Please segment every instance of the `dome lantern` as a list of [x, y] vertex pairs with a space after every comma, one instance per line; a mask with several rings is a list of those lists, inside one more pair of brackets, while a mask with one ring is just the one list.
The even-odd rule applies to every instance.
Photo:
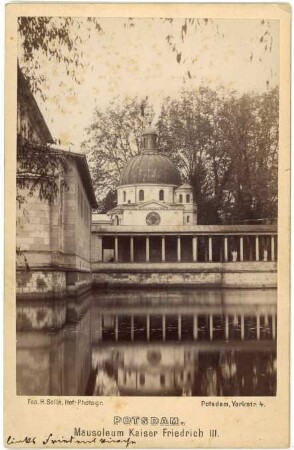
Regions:
[[144, 184], [171, 185], [178, 188], [181, 184], [181, 176], [179, 170], [169, 158], [158, 151], [157, 142], [158, 134], [155, 128], [150, 126], [142, 133], [142, 148], [140, 153], [128, 160], [120, 175], [118, 186]]
[[158, 152], [157, 144], [158, 134], [155, 128], [148, 126], [150, 127], [146, 128], [142, 135], [142, 153], [157, 152]]

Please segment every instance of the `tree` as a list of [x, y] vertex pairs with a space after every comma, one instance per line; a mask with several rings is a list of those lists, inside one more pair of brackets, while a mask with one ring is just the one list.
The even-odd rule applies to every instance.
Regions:
[[165, 151], [179, 166], [185, 179], [191, 183], [198, 206], [198, 215], [200, 223], [241, 223], [263, 219], [274, 220], [277, 214], [278, 99], [277, 89], [271, 90], [262, 95], [252, 94], [239, 95], [235, 92], [228, 93], [221, 89], [217, 91], [202, 88], [195, 92], [183, 91], [179, 100], [165, 99], [158, 124], [160, 132], [160, 144]]
[[223, 190], [230, 170], [229, 159], [223, 145], [221, 119], [226, 110], [224, 95], [207, 88], [201, 88], [196, 91], [183, 91], [178, 101], [167, 99], [162, 108], [158, 124], [160, 135], [160, 144], [166, 153], [172, 158], [182, 171], [183, 178], [191, 183], [194, 193], [194, 197], [198, 207], [198, 213], [202, 223], [217, 223], [221, 220], [218, 215], [218, 209], [222, 200]]
[[251, 94], [245, 94], [239, 98], [235, 97], [226, 107], [227, 118], [224, 124], [224, 142], [231, 159], [232, 172], [227, 185], [232, 198], [231, 204], [224, 208], [224, 212], [231, 221], [248, 222], [264, 219], [273, 220], [277, 217], [277, 187], [278, 165], [278, 94], [276, 88], [261, 95]]
[[[235, 93], [216, 92], [203, 88], [195, 92], [183, 92], [179, 100], [166, 99], [158, 122], [161, 146], [179, 166], [184, 178], [191, 182], [198, 205], [199, 217], [203, 223], [252, 220], [274, 216], [276, 212], [277, 196], [277, 147], [278, 143], [277, 108], [277, 90], [275, 95], [269, 90], [262, 96], [247, 94], [241, 98]], [[49, 61], [56, 66], [62, 65], [66, 76], [75, 82], [71, 85], [79, 84], [79, 68], [91, 65], [83, 53], [83, 43], [95, 32], [99, 36], [103, 32], [98, 18], [46, 17], [20, 17], [18, 22], [20, 42], [20, 60], [34, 92], [39, 91], [45, 99], [46, 72], [42, 65], [42, 60]], [[89, 139], [84, 142], [90, 146], [90, 162], [97, 194], [102, 201], [101, 208], [105, 208], [105, 197], [108, 191], [113, 192], [124, 162], [138, 151], [140, 135], [143, 128], [142, 111], [142, 101], [129, 99], [119, 106], [115, 101], [104, 111], [97, 109], [93, 123], [88, 130]], [[173, 24], [174, 32], [166, 35], [165, 42], [174, 54], [178, 64], [184, 64], [187, 69], [187, 77], [192, 78], [195, 59], [185, 53], [185, 43], [191, 33], [200, 32], [207, 27], [223, 40], [224, 36], [215, 21], [206, 19], [185, 19], [178, 20], [162, 18], [162, 22]], [[262, 60], [262, 53], [271, 52], [273, 41], [268, 21], [260, 20], [260, 35], [254, 37], [260, 43], [258, 52], [255, 45], [249, 61], [257, 57]], [[125, 18], [125, 27], [138, 27], [138, 19]], [[68, 83], [62, 82], [63, 93]], [[109, 194], [108, 198], [114, 203], [114, 197]], [[44, 170], [44, 166], [39, 163], [39, 169]], [[19, 152], [18, 158], [24, 154]]]
[[[28, 81], [33, 92], [39, 92], [45, 101], [45, 88], [47, 81], [46, 69], [42, 70], [42, 58], [53, 63], [64, 66], [66, 76], [74, 80], [76, 84], [80, 84], [80, 79], [77, 70], [79, 68], [89, 66], [92, 62], [85, 60], [82, 48], [83, 44], [90, 36], [94, 31], [98, 35], [103, 32], [98, 19], [94, 17], [81, 18], [71, 17], [29, 17], [23, 16], [18, 18], [18, 33], [20, 41], [19, 52], [18, 57], [21, 62], [21, 68]], [[66, 83], [63, 83], [62, 88], [66, 90]]]
[[105, 210], [105, 205], [114, 206], [115, 200], [113, 193], [119, 180], [120, 173], [129, 158], [136, 155], [139, 151], [141, 146], [141, 135], [147, 123], [151, 121], [153, 114], [152, 110], [148, 104], [148, 98], [141, 102], [136, 98], [133, 99], [127, 98], [122, 102], [115, 100], [104, 110], [96, 109], [93, 122], [87, 129], [88, 138], [82, 143], [82, 148], [87, 154], [92, 177], [97, 197], [100, 201], [99, 206], [100, 211]]
[[[39, 92], [45, 100], [46, 85], [48, 87], [47, 71], [43, 63], [49, 61], [64, 68], [64, 78], [68, 77], [77, 84], [81, 83], [82, 76], [79, 69], [93, 68], [92, 61], [85, 56], [84, 45], [92, 35], [96, 36], [99, 43], [99, 37], [104, 34], [101, 24], [101, 17], [77, 17], [23, 16], [18, 18], [19, 51], [18, 56], [22, 70], [29, 80], [33, 92]], [[226, 33], [217, 20], [206, 18], [184, 18], [180, 19], [166, 18], [159, 18], [163, 26], [169, 24], [162, 44], [167, 46], [174, 55], [177, 63], [185, 66], [185, 79], [191, 79], [195, 70], [197, 70], [197, 58], [185, 50], [188, 39], [200, 39], [204, 32], [208, 30], [212, 34], [221, 40], [226, 39]], [[270, 21], [262, 19], [260, 23], [259, 31], [256, 36], [252, 36], [252, 52], [246, 56], [251, 63], [255, 59], [261, 62], [265, 54], [272, 51], [273, 43], [273, 37], [271, 33]], [[139, 28], [142, 19], [129, 17], [124, 20], [124, 29]], [[60, 82], [60, 88], [64, 91], [70, 89], [66, 80]]]

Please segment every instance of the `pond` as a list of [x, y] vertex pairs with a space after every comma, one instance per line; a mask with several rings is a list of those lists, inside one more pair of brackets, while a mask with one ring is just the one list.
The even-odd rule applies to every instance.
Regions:
[[143, 290], [125, 290], [93, 291], [81, 297], [61, 299], [17, 301], [17, 395], [86, 395], [105, 396], [109, 395], [134, 396], [271, 396], [276, 394], [276, 290], [216, 290], [176, 289]]

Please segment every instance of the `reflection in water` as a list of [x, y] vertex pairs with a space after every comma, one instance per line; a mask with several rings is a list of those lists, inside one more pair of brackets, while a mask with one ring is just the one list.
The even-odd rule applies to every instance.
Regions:
[[224, 396], [276, 395], [276, 290], [230, 290], [226, 291], [190, 290], [180, 290], [140, 290], [95, 292], [79, 298], [41, 302], [23, 302], [17, 304], [17, 391], [19, 395], [143, 395]]

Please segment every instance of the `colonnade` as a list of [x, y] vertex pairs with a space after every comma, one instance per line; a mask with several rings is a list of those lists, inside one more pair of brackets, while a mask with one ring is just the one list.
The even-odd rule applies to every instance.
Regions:
[[[186, 261], [182, 256], [182, 239], [186, 237], [190, 238], [192, 246], [190, 259], [193, 263], [199, 261], [199, 239], [204, 239], [205, 246], [204, 251], [204, 261], [209, 262], [220, 261], [227, 262], [231, 261], [235, 262], [239, 261], [242, 262], [246, 260], [253, 261], [276, 261], [277, 252], [276, 251], [276, 239], [275, 235], [254, 235], [217, 235], [213, 236], [205, 235], [192, 236], [180, 235], [171, 237], [176, 238], [176, 256], [175, 260], [178, 262]], [[134, 240], [138, 237], [145, 239], [143, 262], [150, 262], [150, 240], [154, 237], [161, 239], [161, 244], [157, 250], [160, 254], [159, 261], [164, 262], [167, 260], [166, 255], [166, 242], [167, 236], [144, 235], [146, 236], [127, 236], [129, 240], [128, 262], [135, 262], [135, 244]], [[114, 262], [120, 261], [119, 254], [119, 244], [120, 236], [114, 236]], [[245, 253], [246, 247], [244, 242], [245, 238], [250, 238], [249, 247], [250, 257], [245, 258]], [[234, 239], [234, 243], [233, 250], [229, 251], [230, 247], [229, 243], [230, 239]], [[214, 258], [215, 252], [218, 252], [218, 259]], [[217, 245], [213, 242], [216, 237], [218, 240]], [[261, 247], [260, 239], [263, 239], [263, 246]], [[123, 262], [127, 262], [125, 258]], [[253, 238], [255, 241], [253, 244]]]

